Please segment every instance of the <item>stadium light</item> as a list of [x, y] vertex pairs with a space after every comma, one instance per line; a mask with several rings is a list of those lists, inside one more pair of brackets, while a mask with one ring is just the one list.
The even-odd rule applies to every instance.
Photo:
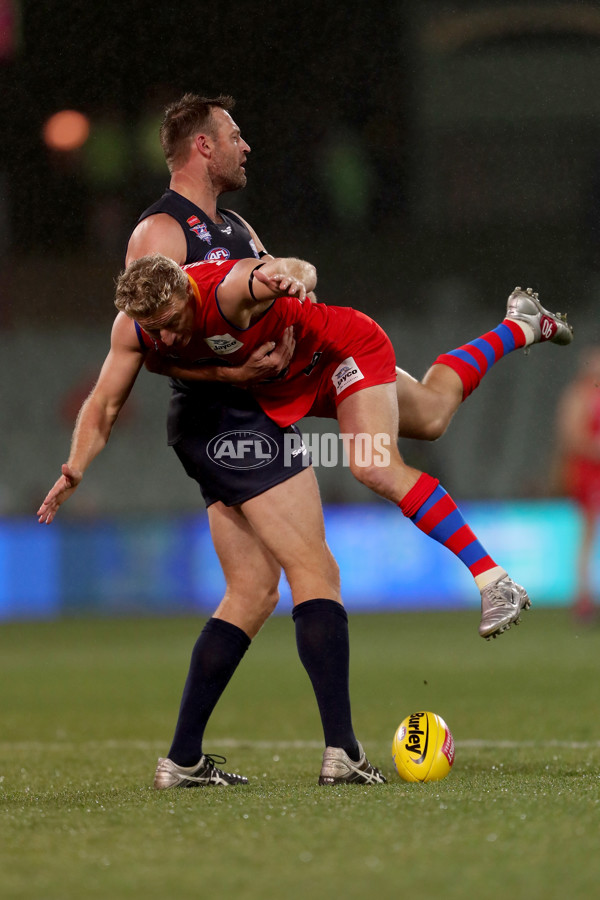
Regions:
[[83, 146], [89, 136], [90, 124], [88, 117], [76, 110], [67, 109], [56, 112], [45, 121], [43, 129], [43, 139], [48, 148], [59, 151], [67, 152], [76, 150]]

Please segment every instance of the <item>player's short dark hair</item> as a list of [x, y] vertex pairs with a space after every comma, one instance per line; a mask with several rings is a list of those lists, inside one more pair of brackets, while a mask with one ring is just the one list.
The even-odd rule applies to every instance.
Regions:
[[232, 110], [235, 104], [234, 98], [228, 95], [220, 95], [214, 98], [208, 98], [191, 93], [186, 93], [181, 99], [171, 104], [166, 108], [160, 130], [160, 139], [169, 170], [172, 171], [187, 160], [190, 151], [189, 140], [193, 135], [205, 130], [211, 134], [214, 130], [211, 120], [213, 108], [221, 108], [228, 112]]

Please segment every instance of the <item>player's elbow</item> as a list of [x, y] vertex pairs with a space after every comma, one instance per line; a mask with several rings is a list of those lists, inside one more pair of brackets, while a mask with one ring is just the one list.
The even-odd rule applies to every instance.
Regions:
[[316, 286], [317, 282], [317, 272], [316, 268], [313, 264], [306, 262], [305, 265], [305, 271], [302, 280], [308, 293], [312, 292]]

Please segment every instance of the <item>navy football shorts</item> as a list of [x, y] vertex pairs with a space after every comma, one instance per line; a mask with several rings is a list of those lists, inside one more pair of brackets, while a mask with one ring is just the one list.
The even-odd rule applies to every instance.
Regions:
[[312, 463], [296, 426], [281, 428], [267, 416], [249, 392], [229, 385], [201, 383], [202, 387], [190, 389], [185, 382], [173, 381], [168, 420], [168, 442], [174, 449], [188, 475], [198, 482], [206, 506], [221, 500], [226, 506], [238, 505], [289, 479]]

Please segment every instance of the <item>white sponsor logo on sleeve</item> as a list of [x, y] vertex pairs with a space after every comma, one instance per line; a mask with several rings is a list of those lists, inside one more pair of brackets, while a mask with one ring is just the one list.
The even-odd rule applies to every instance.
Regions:
[[337, 367], [332, 376], [332, 381], [336, 389], [338, 395], [349, 386], [365, 378], [363, 374], [355, 362], [353, 356], [346, 359]]

